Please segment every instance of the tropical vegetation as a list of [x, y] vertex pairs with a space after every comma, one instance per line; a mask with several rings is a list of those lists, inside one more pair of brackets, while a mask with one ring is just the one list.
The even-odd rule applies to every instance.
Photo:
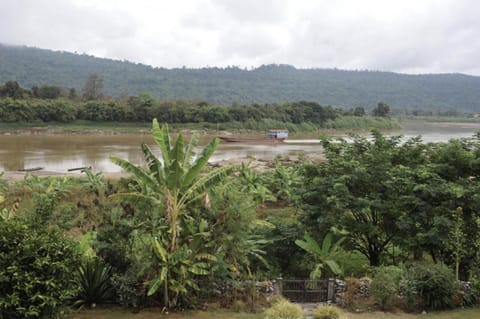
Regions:
[[[99, 173], [87, 169], [83, 178], [28, 176], [19, 182], [0, 180], [0, 318], [36, 318], [62, 316], [66, 309], [98, 307], [103, 304], [124, 306], [135, 312], [145, 308], [160, 312], [226, 308], [253, 311], [268, 307], [267, 316], [290, 315], [303, 317], [303, 312], [285, 301], [272, 298], [272, 281], [278, 278], [335, 278], [347, 281], [349, 289], [338, 294], [338, 304], [355, 311], [398, 308], [410, 311], [435, 310], [475, 306], [479, 299], [480, 198], [479, 194], [480, 142], [479, 136], [442, 143], [423, 143], [420, 137], [406, 140], [399, 136], [388, 137], [374, 130], [369, 137], [354, 135], [344, 138], [321, 138], [326, 160], [315, 162], [305, 160], [296, 166], [275, 161], [270, 169], [261, 171], [247, 163], [237, 166], [214, 167], [207, 164], [219, 142], [215, 139], [200, 147], [198, 136], [171, 135], [168, 127], [153, 119], [152, 132], [158, 151], [142, 143], [139, 148], [145, 159], [144, 165], [137, 166], [123, 158], [110, 158], [130, 175], [126, 179], [108, 180]], [[318, 316], [330, 315], [326, 308], [318, 310]]]

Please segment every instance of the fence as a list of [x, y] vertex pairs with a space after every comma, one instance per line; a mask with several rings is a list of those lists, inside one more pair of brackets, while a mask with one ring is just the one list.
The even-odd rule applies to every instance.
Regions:
[[286, 298], [294, 302], [335, 302], [335, 298], [336, 294], [335, 289], [335, 279], [315, 280], [282, 279], [280, 282], [280, 293]]

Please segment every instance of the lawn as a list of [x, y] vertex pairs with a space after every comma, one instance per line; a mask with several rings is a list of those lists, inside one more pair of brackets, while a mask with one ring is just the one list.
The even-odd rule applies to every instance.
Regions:
[[[157, 319], [173, 318], [178, 319], [263, 319], [263, 313], [243, 313], [223, 311], [196, 312], [192, 312], [168, 314], [161, 314], [159, 310], [146, 310], [136, 314], [128, 310], [108, 309], [99, 309], [95, 310], [91, 310], [78, 312], [70, 315], [66, 319]], [[346, 313], [342, 319], [415, 319], [419, 318], [426, 319], [471, 319], [480, 318], [480, 309], [464, 309], [432, 313], [429, 313], [425, 315], [419, 314], [393, 313], [373, 312], [359, 314], [351, 313]]]

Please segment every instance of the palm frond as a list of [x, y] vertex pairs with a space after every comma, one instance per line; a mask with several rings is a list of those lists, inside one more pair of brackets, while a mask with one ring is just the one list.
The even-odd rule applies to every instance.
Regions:
[[325, 260], [324, 262], [330, 269], [335, 275], [339, 275], [343, 272], [338, 264], [338, 263], [333, 260]]
[[199, 140], [199, 136], [197, 132], [195, 132], [191, 137], [187, 146], [185, 150], [184, 161], [182, 165], [183, 168], [188, 169], [189, 169], [191, 164], [192, 164], [195, 154], [195, 148], [198, 144]]
[[110, 195], [109, 198], [114, 201], [119, 202], [127, 202], [131, 203], [135, 205], [141, 203], [141, 202], [146, 203], [152, 205], [156, 205], [160, 202], [159, 201], [158, 199], [152, 196], [146, 195], [139, 193], [134, 192], [136, 193], [131, 192], [133, 193], [118, 193]]
[[321, 250], [317, 242], [307, 233], [305, 233], [304, 237], [304, 241], [302, 240], [296, 240], [295, 243], [297, 245], [306, 251], [314, 256], [318, 256], [322, 254]]
[[180, 134], [177, 139], [175, 146], [172, 150], [170, 154], [170, 159], [171, 161], [170, 166], [166, 167], [168, 171], [168, 177], [166, 180], [169, 189], [180, 189], [184, 175], [183, 167], [181, 166], [184, 160], [184, 152], [183, 154], [184, 142], [183, 135]]
[[195, 260], [204, 260], [213, 261], [217, 261], [217, 257], [211, 254], [205, 253], [198, 253], [200, 254], [196, 254], [194, 257]]
[[135, 165], [128, 161], [117, 157], [112, 156], [110, 159], [112, 162], [126, 171], [134, 175], [134, 176], [141, 185], [145, 185], [149, 187], [156, 192], [161, 192], [157, 184], [150, 174], [140, 167]]
[[161, 285], [162, 285], [163, 281], [161, 278], [162, 277], [158, 277], [156, 278], [149, 283], [150, 287], [147, 293], [147, 296], [151, 296], [157, 292]]
[[154, 238], [152, 241], [154, 251], [157, 257], [164, 263], [168, 262], [167, 261], [167, 251], [160, 243], [157, 238]]
[[205, 263], [199, 262], [194, 264], [188, 269], [190, 273], [197, 275], [206, 275], [209, 273], [208, 268], [209, 267], [208, 263]]
[[170, 164], [170, 153], [171, 147], [169, 131], [167, 123], [160, 127], [158, 122], [157, 118], [153, 119], [152, 131], [154, 140], [159, 147], [162, 154], [163, 161], [165, 166], [168, 167]]
[[150, 174], [154, 177], [157, 182], [160, 183], [164, 180], [164, 174], [162, 170], [162, 164], [158, 158], [153, 152], [149, 146], [145, 143], [142, 143], [141, 146], [142, 151], [144, 155], [145, 160], [149, 169]]
[[333, 237], [332, 233], [327, 233], [323, 240], [321, 250], [323, 255], [327, 254], [330, 250], [332, 243], [332, 237]]
[[234, 171], [235, 167], [233, 166], [225, 166], [215, 170], [200, 178], [182, 195], [180, 202], [182, 204], [186, 204], [194, 200], [205, 191], [210, 188], [214, 186], [220, 182], [226, 177]]
[[208, 161], [215, 151], [220, 141], [217, 137], [211, 141], [207, 145], [203, 150], [201, 155], [196, 159], [193, 165], [186, 175], [182, 185], [186, 186], [190, 185], [199, 175], [204, 167], [208, 162]]

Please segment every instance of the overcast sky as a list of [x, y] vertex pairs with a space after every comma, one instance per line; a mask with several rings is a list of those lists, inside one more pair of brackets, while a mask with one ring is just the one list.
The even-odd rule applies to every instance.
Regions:
[[434, 73], [457, 72], [480, 75], [480, 1], [473, 0], [244, 0], [0, 0], [0, 43], [34, 46], [41, 48], [84, 53], [107, 58], [122, 59], [163, 67], [188, 67], [225, 66], [256, 67], [263, 64], [282, 63], [304, 68], [308, 67], [381, 70], [411, 73]]

